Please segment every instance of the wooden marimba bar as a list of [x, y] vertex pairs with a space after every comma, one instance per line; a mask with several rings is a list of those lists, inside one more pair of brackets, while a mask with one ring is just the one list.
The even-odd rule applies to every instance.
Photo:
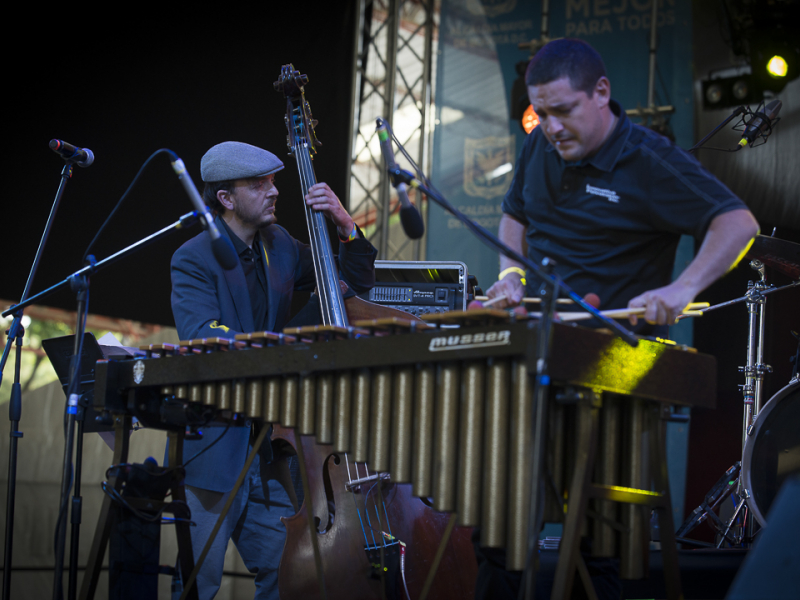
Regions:
[[[395, 322], [375, 322], [355, 328], [304, 328], [283, 334], [259, 333], [237, 336], [236, 340], [206, 339], [147, 348], [146, 356], [132, 360], [98, 362], [95, 407], [112, 414], [132, 414], [147, 426], [178, 430], [197, 422], [196, 413], [231, 419], [235, 425], [254, 419], [295, 429], [301, 435], [311, 435], [357, 462], [368, 462], [371, 471], [388, 472], [395, 483], [411, 483], [414, 496], [432, 498], [435, 510], [457, 513], [458, 525], [480, 526], [483, 546], [507, 549], [507, 569], [523, 569], [526, 561], [530, 482], [533, 378], [536, 362], [537, 321], [511, 321], [508, 312], [490, 310], [439, 315], [429, 329]], [[707, 406], [714, 398], [714, 359], [643, 339], [635, 349], [600, 331], [555, 324], [549, 369], [552, 381], [570, 389], [588, 390], [595, 401], [602, 393], [635, 397], [652, 402]], [[562, 431], [559, 438], [567, 445], [576, 441]], [[448, 322], [461, 326], [447, 329]]]

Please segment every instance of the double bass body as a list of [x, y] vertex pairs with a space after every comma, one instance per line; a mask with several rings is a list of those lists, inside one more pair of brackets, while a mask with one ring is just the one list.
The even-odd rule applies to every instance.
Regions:
[[[334, 453], [331, 445], [317, 444], [313, 436], [296, 436], [293, 430], [275, 427], [272, 440], [281, 439], [294, 446], [302, 442], [310, 483], [309, 495], [296, 515], [283, 520], [287, 528], [287, 537], [279, 574], [280, 597], [285, 600], [321, 598], [315, 569], [306, 511], [311, 510], [317, 527], [317, 538], [323, 565], [326, 596], [329, 600], [369, 600], [401, 598], [419, 598], [450, 516], [433, 510], [421, 499], [412, 496], [410, 484], [395, 484], [385, 479], [377, 479], [351, 490], [347, 486], [357, 467], [352, 463], [348, 464], [344, 455]], [[471, 541], [471, 528], [456, 527], [451, 534], [427, 597], [433, 599], [460, 599], [473, 597], [477, 566]], [[368, 553], [364, 547], [384, 545], [383, 572], [380, 567], [380, 548]], [[360, 476], [366, 476], [365, 465], [358, 465]]]

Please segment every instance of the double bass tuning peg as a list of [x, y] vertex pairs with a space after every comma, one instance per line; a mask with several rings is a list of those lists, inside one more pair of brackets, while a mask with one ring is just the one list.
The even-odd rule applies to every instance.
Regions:
[[305, 74], [300, 74], [299, 70], [294, 70], [292, 74], [293, 77], [295, 81], [299, 83], [300, 85], [304, 85], [308, 83], [308, 76]]

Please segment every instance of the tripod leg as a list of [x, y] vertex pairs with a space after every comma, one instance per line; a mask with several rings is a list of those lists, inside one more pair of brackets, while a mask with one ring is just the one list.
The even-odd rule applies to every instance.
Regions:
[[[193, 571], [195, 566], [191, 541], [190, 525], [187, 519], [178, 518], [175, 514], [176, 533], [178, 544], [178, 559], [180, 567], [181, 577], [185, 580]], [[169, 432], [169, 465], [183, 465], [183, 452], [184, 432]], [[186, 506], [186, 494], [183, 479], [177, 480], [177, 477], [172, 489], [173, 502], [181, 502]], [[190, 590], [184, 592], [188, 600], [198, 600], [198, 594], [197, 585], [192, 585]]]
[[[107, 544], [110, 536], [112, 499], [105, 494], [94, 538], [81, 588], [80, 599], [87, 600], [94, 598], [96, 588]], [[127, 463], [132, 422], [130, 415], [117, 415], [115, 419], [115, 447], [113, 459], [113, 464]], [[117, 476], [110, 476], [108, 483], [114, 489], [120, 492], [122, 481]]]
[[682, 538], [706, 520], [710, 519], [710, 525], [722, 534], [719, 517], [713, 512], [721, 503], [729, 497], [738, 486], [741, 467], [741, 463], [737, 462], [729, 469], [723, 475], [706, 495], [702, 504], [697, 507], [678, 530], [676, 536]]
[[717, 544], [717, 548], [721, 548], [723, 541], [727, 539], [730, 542], [735, 545], [735, 540], [731, 540], [728, 536], [730, 531], [737, 519], [739, 514], [746, 503], [747, 495], [743, 493], [736, 507], [732, 516], [728, 522], [725, 530], [721, 533], [722, 537]]
[[[650, 419], [649, 427], [651, 467], [656, 489], [662, 493], [662, 505], [655, 508], [659, 524], [664, 575], [667, 598], [674, 600], [682, 599], [680, 572], [672, 511], [667, 464], [666, 441], [666, 425], [668, 413], [668, 407], [659, 405], [652, 408], [649, 415]], [[661, 411], [667, 413], [662, 415]]]

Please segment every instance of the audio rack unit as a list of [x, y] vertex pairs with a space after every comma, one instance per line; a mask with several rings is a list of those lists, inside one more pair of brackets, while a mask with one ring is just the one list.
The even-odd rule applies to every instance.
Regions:
[[466, 310], [468, 299], [467, 287], [468, 273], [466, 264], [458, 261], [389, 261], [377, 260], [375, 264], [376, 284], [370, 291], [359, 296], [371, 302], [401, 310], [416, 316], [433, 313], [441, 313], [454, 310]]

